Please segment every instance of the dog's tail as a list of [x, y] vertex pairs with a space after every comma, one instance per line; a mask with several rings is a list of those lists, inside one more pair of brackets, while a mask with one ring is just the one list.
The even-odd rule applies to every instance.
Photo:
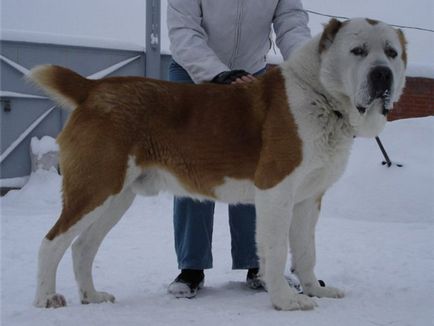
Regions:
[[47, 93], [54, 100], [64, 108], [72, 110], [85, 101], [88, 96], [90, 90], [95, 82], [84, 77], [70, 70], [63, 67], [52, 65], [41, 65], [32, 69], [27, 77], [27, 79], [34, 83]]

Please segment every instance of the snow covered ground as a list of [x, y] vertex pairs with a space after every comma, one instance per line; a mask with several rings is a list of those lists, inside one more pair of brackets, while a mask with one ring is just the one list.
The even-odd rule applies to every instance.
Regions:
[[357, 139], [348, 168], [344, 176], [326, 195], [322, 214], [317, 229], [317, 275], [327, 283], [345, 289], [346, 297], [342, 299], [317, 299], [318, 307], [312, 311], [280, 312], [273, 310], [266, 292], [247, 289], [243, 283], [245, 271], [231, 271], [229, 232], [225, 205], [217, 205], [214, 236], [214, 268], [206, 272], [206, 286], [195, 299], [175, 299], [165, 291], [167, 286], [177, 274], [171, 219], [172, 199], [169, 195], [151, 198], [137, 198], [125, 217], [106, 238], [95, 261], [94, 274], [97, 288], [116, 294], [116, 304], [80, 305], [73, 274], [70, 253], [62, 260], [58, 274], [58, 291], [66, 296], [69, 307], [58, 309], [36, 309], [31, 306], [35, 289], [36, 259], [39, 243], [56, 219], [60, 209], [59, 185], [62, 179], [53, 172], [39, 172], [32, 175], [26, 186], [20, 191], [13, 191], [1, 199], [1, 320], [3, 326], [92, 325], [153, 325], [273, 325], [324, 326], [337, 325], [365, 326], [369, 325], [424, 326], [434, 325], [434, 117], [390, 122], [381, 137], [392, 159], [404, 164], [403, 168], [381, 166], [382, 156], [374, 140]]

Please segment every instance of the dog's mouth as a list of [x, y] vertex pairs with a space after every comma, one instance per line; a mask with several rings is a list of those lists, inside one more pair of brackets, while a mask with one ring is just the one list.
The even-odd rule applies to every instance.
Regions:
[[365, 113], [366, 113], [367, 110], [365, 106], [357, 105], [356, 107], [359, 112], [359, 113], [363, 115]]
[[394, 80], [392, 71], [388, 66], [380, 65], [373, 68], [369, 73], [366, 80], [364, 96], [360, 100], [360, 102], [356, 103], [356, 107], [360, 114], [364, 115], [370, 110], [374, 109], [378, 112], [380, 108], [380, 113], [386, 116], [390, 111], [392, 99], [393, 80]]
[[370, 108], [378, 103], [381, 107], [382, 109], [381, 113], [385, 116], [387, 116], [390, 111], [391, 95], [390, 89], [386, 89], [383, 93], [373, 97], [371, 97], [366, 105], [362, 105], [360, 104], [355, 106], [361, 115], [365, 114]]

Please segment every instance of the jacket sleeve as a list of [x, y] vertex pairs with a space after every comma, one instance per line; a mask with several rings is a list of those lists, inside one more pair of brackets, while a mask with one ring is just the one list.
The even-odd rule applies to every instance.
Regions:
[[202, 25], [202, 14], [200, 0], [168, 0], [167, 13], [167, 21], [170, 44], [170, 49], [174, 60], [186, 70], [195, 83], [199, 83], [209, 81], [215, 76], [223, 71], [230, 70], [226, 65], [222, 63], [213, 50], [207, 45], [207, 35]]
[[283, 57], [285, 60], [289, 57], [293, 50], [312, 37], [308, 24], [308, 14], [303, 8], [301, 0], [279, 0], [273, 20], [273, 25], [276, 36], [276, 43], [281, 52]]

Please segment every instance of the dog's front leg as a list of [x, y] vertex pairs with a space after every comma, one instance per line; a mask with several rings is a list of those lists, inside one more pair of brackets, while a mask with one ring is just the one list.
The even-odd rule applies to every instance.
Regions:
[[311, 296], [322, 297], [340, 298], [345, 295], [341, 290], [327, 286], [321, 287], [314, 273], [314, 268], [316, 259], [315, 250], [315, 227], [319, 217], [321, 202], [321, 197], [313, 197], [295, 205], [291, 224], [289, 237], [292, 256], [292, 269], [300, 281], [305, 294]]
[[282, 191], [276, 188], [268, 190], [257, 190], [255, 198], [256, 212], [257, 217], [256, 236], [258, 253], [260, 260], [260, 273], [270, 297], [273, 306], [278, 310], [303, 310], [312, 309], [316, 305], [313, 299], [298, 293], [289, 286], [284, 274], [288, 253], [288, 240], [293, 204], [291, 196], [288, 192]]

